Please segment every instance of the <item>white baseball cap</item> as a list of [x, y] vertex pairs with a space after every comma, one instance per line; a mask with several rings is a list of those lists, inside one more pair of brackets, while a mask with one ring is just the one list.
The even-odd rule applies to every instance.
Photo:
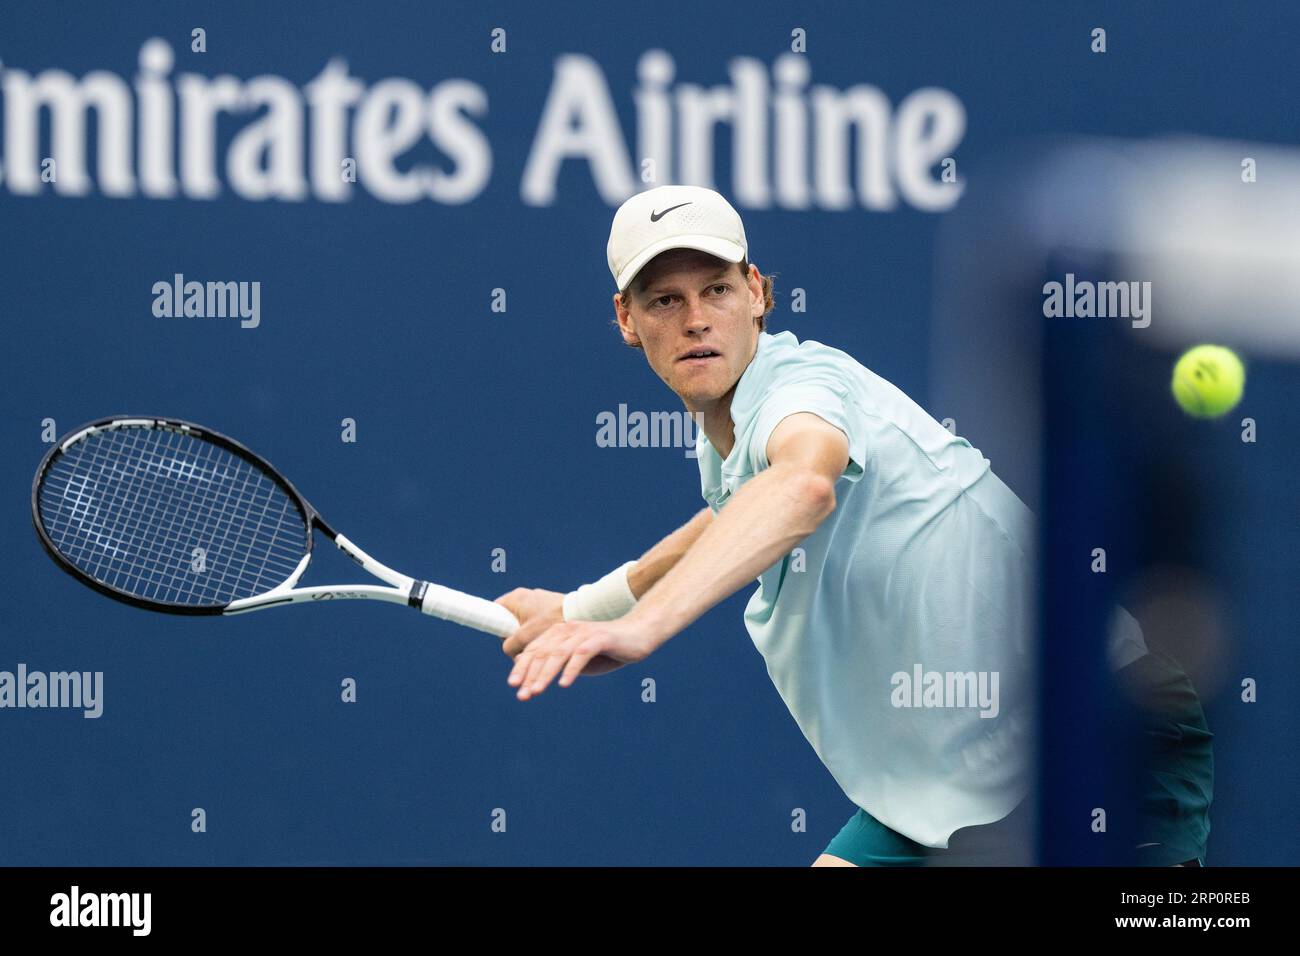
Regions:
[[641, 269], [657, 255], [669, 249], [682, 248], [696, 249], [737, 264], [747, 257], [747, 241], [740, 216], [727, 200], [715, 190], [696, 186], [664, 185], [636, 194], [624, 202], [615, 214], [607, 247], [608, 265], [619, 290], [624, 290]]

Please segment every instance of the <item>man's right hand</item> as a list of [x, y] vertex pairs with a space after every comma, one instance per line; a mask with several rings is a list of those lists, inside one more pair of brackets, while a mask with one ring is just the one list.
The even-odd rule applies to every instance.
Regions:
[[531, 642], [554, 624], [563, 621], [563, 593], [540, 589], [517, 588], [496, 599], [496, 603], [501, 604], [520, 621], [520, 626], [503, 644], [503, 651], [513, 659]]

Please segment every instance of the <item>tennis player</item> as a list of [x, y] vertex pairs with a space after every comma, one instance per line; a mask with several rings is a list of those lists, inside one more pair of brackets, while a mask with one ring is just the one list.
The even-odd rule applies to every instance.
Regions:
[[696, 447], [705, 508], [639, 558], [570, 593], [520, 588], [498, 599], [522, 621], [503, 649], [515, 659], [508, 680], [520, 699], [643, 659], [741, 586], [758, 579], [744, 621], [775, 685], [808, 741], [858, 810], [817, 860], [817, 866], [1029, 862], [1020, 806], [1028, 790], [1033, 727], [1031, 670], [1033, 516], [967, 441], [950, 433], [903, 393], [840, 350], [764, 329], [773, 301], [773, 281], [750, 262], [742, 219], [725, 198], [711, 189], [673, 185], [651, 189], [627, 199], [614, 216], [606, 253], [617, 291], [612, 300], [621, 334], [703, 425]]

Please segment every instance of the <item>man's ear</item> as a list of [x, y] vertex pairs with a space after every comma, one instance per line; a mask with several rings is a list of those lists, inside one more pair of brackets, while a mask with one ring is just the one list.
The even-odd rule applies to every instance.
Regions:
[[641, 343], [639, 337], [636, 333], [630, 317], [630, 310], [623, 305], [621, 293], [615, 293], [613, 300], [617, 322], [625, 343], [630, 346], [639, 347]]
[[761, 272], [755, 264], [751, 262], [749, 266], [749, 273], [747, 277], [747, 284], [751, 297], [751, 301], [755, 301], [753, 296], [757, 295], [756, 314], [751, 317], [761, 319], [765, 310], [765, 304], [763, 292], [763, 280]]

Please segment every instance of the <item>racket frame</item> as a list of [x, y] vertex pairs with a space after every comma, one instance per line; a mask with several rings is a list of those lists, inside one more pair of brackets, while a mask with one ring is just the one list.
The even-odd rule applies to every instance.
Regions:
[[[511, 632], [517, 624], [505, 607], [402, 574], [373, 558], [347, 538], [335, 531], [297, 490], [273, 465], [238, 441], [204, 426], [178, 419], [150, 416], [116, 415], [85, 423], [55, 443], [43, 457], [32, 484], [32, 519], [41, 544], [56, 565], [82, 583], [111, 598], [144, 609], [184, 615], [235, 615], [278, 605], [339, 599], [361, 599], [408, 605], [424, 613], [502, 636]], [[39, 498], [44, 477], [58, 457], [91, 433], [117, 427], [161, 427], [174, 429], [216, 445], [247, 461], [280, 487], [301, 514], [305, 528], [305, 552], [293, 572], [274, 589], [224, 604], [196, 605], [142, 598], [92, 577], [73, 564], [52, 541], [41, 520]], [[389, 587], [367, 584], [296, 587], [311, 561], [315, 530], [319, 530], [347, 556]]]

